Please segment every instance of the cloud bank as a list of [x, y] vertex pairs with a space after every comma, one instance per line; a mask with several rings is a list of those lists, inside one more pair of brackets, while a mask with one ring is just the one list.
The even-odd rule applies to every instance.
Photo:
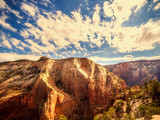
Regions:
[[[0, 25], [3, 29], [1, 32], [0, 47], [3, 48], [0, 53], [3, 54], [10, 54], [15, 53], [12, 55], [25, 54], [31, 54], [37, 56], [47, 55], [51, 57], [55, 57], [61, 58], [78, 56], [83, 57], [97, 58], [101, 58], [103, 62], [105, 60], [121, 61], [131, 59], [133, 58], [126, 55], [130, 54], [130, 55], [135, 56], [131, 53], [139, 52], [150, 51], [157, 49], [160, 43], [160, 22], [159, 18], [155, 19], [151, 18], [140, 24], [127, 26], [125, 23], [127, 22], [131, 24], [130, 21], [133, 17], [136, 20], [137, 15], [142, 15], [141, 12], [145, 14], [144, 10], [149, 3], [145, 0], [118, 0], [104, 1], [100, 3], [97, 2], [96, 4], [92, 6], [94, 8], [87, 14], [83, 12], [83, 4], [80, 5], [78, 9], [74, 9], [67, 14], [56, 8], [57, 6], [53, 5], [54, 1], [49, 0], [37, 2], [33, 0], [29, 2], [25, 1], [20, 2], [19, 10], [12, 9], [12, 6], [8, 5], [4, 0], [1, 0], [0, 7], [2, 11], [2, 15], [0, 17]], [[150, 7], [150, 10], [158, 12], [160, 2], [156, 0], [152, 0]], [[13, 15], [17, 18], [15, 22], [10, 22], [12, 18], [8, 15]], [[89, 9], [89, 2], [86, 1], [87, 5], [87, 11], [91, 10], [91, 6]], [[113, 58], [114, 54], [122, 57]], [[114, 59], [105, 59], [111, 57]], [[51, 9], [48, 8], [52, 5]], [[16, 1], [14, 4], [17, 5]]]

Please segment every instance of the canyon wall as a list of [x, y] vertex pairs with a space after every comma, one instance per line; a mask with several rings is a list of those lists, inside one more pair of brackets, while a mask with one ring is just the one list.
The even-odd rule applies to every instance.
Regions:
[[49, 59], [45, 57], [42, 57], [37, 61], [21, 60], [17, 61], [0, 63], [0, 119], [19, 120], [21, 119], [26, 120], [31, 120], [29, 119], [38, 120], [38, 119], [45, 120], [56, 120], [62, 114], [66, 116], [71, 120], [85, 120], [92, 119], [95, 114], [101, 110], [97, 109], [100, 108], [104, 110], [109, 108], [112, 105], [116, 95], [121, 92], [127, 87], [125, 83], [122, 79], [105, 69], [105, 67], [101, 66], [86, 58], [72, 58], [55, 60], [53, 59]]
[[153, 80], [153, 79], [159, 81], [160, 81], [160, 60], [149, 60], [151, 61], [146, 60], [142, 60], [140, 61], [126, 62], [113, 65], [106, 65], [105, 68], [109, 70], [109, 71], [114, 73], [116, 75], [125, 80], [126, 84], [129, 86], [140, 85], [144, 85], [142, 84], [146, 81]]

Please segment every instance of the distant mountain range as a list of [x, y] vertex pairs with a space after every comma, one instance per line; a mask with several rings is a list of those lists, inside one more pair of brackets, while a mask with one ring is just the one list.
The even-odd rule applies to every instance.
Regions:
[[141, 61], [126, 62], [113, 65], [106, 65], [105, 68], [109, 70], [111, 72], [112, 72], [121, 78], [126, 82], [128, 86], [143, 85], [143, 84], [145, 81], [154, 80], [152, 79], [159, 81], [160, 81], [160, 60], [139, 60]]

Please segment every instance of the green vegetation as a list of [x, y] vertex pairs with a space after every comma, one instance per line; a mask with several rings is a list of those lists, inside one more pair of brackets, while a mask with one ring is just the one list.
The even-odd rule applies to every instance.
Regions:
[[58, 119], [59, 120], [68, 120], [68, 118], [66, 116], [62, 115], [60, 115]]
[[94, 120], [110, 120], [115, 117], [115, 111], [116, 111], [114, 107], [110, 107], [108, 111], [103, 112], [103, 114], [99, 114], [94, 117]]
[[103, 113], [105, 119], [106, 118], [110, 118], [110, 119], [115, 117], [115, 108], [114, 107], [110, 107], [108, 111]]
[[[114, 104], [107, 110], [109, 111], [104, 111], [103, 114], [99, 114], [94, 117], [94, 120], [134, 120], [141, 117], [144, 117], [145, 120], [149, 120], [151, 119], [153, 115], [160, 115], [160, 84], [158, 81], [154, 80], [150, 80], [149, 82], [144, 82], [144, 86], [136, 86], [129, 88], [125, 91], [116, 96], [116, 99]], [[134, 105], [134, 109], [133, 107]], [[136, 106], [136, 110], [135, 108]], [[138, 105], [140, 106], [137, 106]]]
[[146, 82], [144, 82], [144, 89], [146, 92], [147, 94], [148, 92], [148, 83]]
[[115, 110], [115, 112], [117, 117], [120, 118], [123, 116], [123, 112], [124, 112], [122, 108], [124, 104], [122, 101], [117, 102], [114, 106]]
[[140, 105], [138, 108], [139, 111], [142, 116], [147, 117], [145, 116], [150, 116], [158, 114], [160, 114], [160, 107], [156, 107], [143, 105]]
[[130, 100], [127, 100], [126, 107], [126, 113], [129, 114], [130, 114], [131, 108], [129, 101]]
[[[160, 83], [157, 81], [154, 80], [153, 81], [150, 81], [150, 86], [149, 87], [150, 87], [150, 95], [152, 97], [152, 100], [155, 102], [156, 102], [157, 100], [159, 101], [160, 100]], [[159, 103], [160, 103], [160, 102]]]
[[123, 101], [117, 101], [119, 102], [115, 103], [116, 104], [112, 106], [114, 107], [110, 107], [108, 111], [103, 112], [103, 114], [99, 114], [94, 117], [94, 120], [110, 120], [115, 119], [116, 120], [120, 120], [120, 119], [123, 115], [124, 112], [122, 108], [124, 104]]
[[124, 114], [122, 119], [120, 120], [135, 120], [133, 117], [132, 118], [130, 114]]
[[101, 114], [99, 114], [95, 116], [94, 119], [95, 120], [104, 120], [104, 116]]

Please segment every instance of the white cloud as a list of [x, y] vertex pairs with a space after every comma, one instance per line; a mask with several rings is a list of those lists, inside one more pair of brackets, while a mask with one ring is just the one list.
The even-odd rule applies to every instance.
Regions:
[[6, 34], [3, 32], [1, 32], [0, 36], [1, 40], [0, 45], [2, 47], [7, 47], [9, 49], [13, 49], [13, 46], [16, 48], [21, 50], [24, 51], [24, 48], [29, 48], [29, 45], [28, 45], [21, 41], [15, 38], [13, 38], [9, 35], [11, 34]]
[[159, 3], [152, 9], [155, 10], [156, 10], [160, 9], [160, 3]]
[[10, 12], [14, 13], [19, 19], [22, 19], [23, 17], [19, 15], [19, 12], [14, 10], [11, 10], [9, 7]]
[[[107, 10], [106, 7], [109, 7], [113, 13], [110, 13], [106, 12], [105, 15], [109, 14], [110, 18], [114, 14], [117, 20], [112, 22], [100, 21], [100, 17], [99, 13], [102, 8], [97, 4], [94, 8], [94, 12], [92, 18], [85, 16], [85, 20], [81, 15], [81, 11], [71, 11], [72, 17], [70, 17], [58, 10], [55, 14], [51, 12], [48, 13], [43, 11], [43, 12], [47, 17], [44, 16], [38, 13], [36, 22], [39, 27], [36, 27], [29, 23], [24, 23], [28, 28], [21, 30], [21, 35], [27, 39], [33, 38], [32, 42], [27, 41], [32, 46], [30, 47], [34, 53], [37, 52], [42, 54], [42, 52], [46, 53], [55, 51], [61, 49], [65, 48], [70, 45], [74, 44], [77, 50], [86, 51], [85, 48], [81, 48], [80, 42], [89, 42], [93, 45], [100, 47], [103, 44], [102, 39], [106, 38], [107, 41], [110, 47], [117, 48], [118, 52], [130, 52], [135, 51], [150, 50], [155, 48], [154, 44], [157, 42], [159, 37], [154, 37], [152, 41], [147, 41], [147, 40], [144, 34], [145, 32], [145, 28], [148, 28], [147, 34], [153, 33], [152, 37], [159, 34], [156, 31], [158, 23], [149, 22], [150, 26], [144, 25], [140, 26], [139, 28], [135, 27], [121, 27], [119, 24], [128, 19], [131, 14], [131, 10], [136, 7], [135, 11], [136, 11], [145, 4], [145, 0], [138, 1], [140, 0], [116, 0], [112, 3], [105, 2], [103, 7], [104, 11]], [[31, 8], [30, 14], [34, 16], [36, 12]], [[37, 41], [42, 43], [44, 46], [41, 47], [36, 43]], [[115, 36], [113, 40], [111, 40], [111, 36]], [[28, 10], [28, 6], [24, 9]], [[146, 41], [144, 43], [139, 41]], [[55, 46], [52, 44], [50, 44], [54, 42]], [[128, 3], [126, 4], [123, 3]], [[159, 31], [159, 26], [158, 29]]]
[[18, 18], [22, 19], [22, 18], [19, 14], [19, 12], [12, 9], [6, 4], [4, 0], [1, 0], [0, 3], [1, 1], [0, 6], [1, 9], [6, 9], [12, 13], [14, 13]]
[[[81, 48], [80, 42], [89, 42], [93, 45], [100, 47], [103, 44], [101, 40], [105, 37], [110, 47], [117, 48], [117, 52], [128, 52], [137, 51], [150, 50], [155, 48], [155, 43], [159, 43], [159, 35], [158, 30], [160, 29], [159, 22], [150, 21], [146, 24], [141, 25], [139, 28], [135, 27], [121, 27], [120, 25], [123, 21], [128, 20], [132, 10], [135, 12], [141, 8], [146, 2], [145, 0], [115, 0], [113, 3], [105, 2], [103, 7], [105, 14], [111, 17], [114, 15], [116, 17], [116, 21], [108, 22], [104, 21], [100, 21], [100, 17], [99, 13], [101, 8], [98, 4], [94, 7], [94, 11], [92, 19], [85, 15], [86, 19], [82, 18], [81, 11], [71, 11], [72, 17], [70, 17], [58, 10], [56, 14], [43, 12], [47, 17], [45, 17], [37, 12], [36, 7], [30, 6], [24, 3], [22, 4], [21, 8], [28, 12], [30, 15], [35, 16], [37, 13], [37, 18], [36, 22], [39, 27], [36, 27], [29, 23], [24, 23], [28, 28], [21, 30], [21, 35], [27, 39], [31, 39], [26, 41], [31, 45], [30, 48], [33, 53], [40, 53], [38, 54], [53, 52], [57, 50], [65, 48], [70, 45], [74, 44], [76, 48], [81, 51], [86, 51], [85, 48]], [[111, 36], [115, 36], [113, 40], [111, 40]], [[37, 44], [42, 42], [43, 46]], [[107, 11], [108, 8], [112, 11]], [[50, 44], [54, 42], [55, 46], [52, 44]], [[33, 39], [29, 38], [33, 37]], [[128, 3], [126, 4], [123, 3]]]
[[31, 4], [22, 3], [21, 8], [25, 13], [33, 17], [37, 14], [36, 13], [40, 12], [39, 11], [37, 7], [33, 4], [29, 3]]
[[95, 10], [92, 18], [93, 22], [93, 24], [98, 24], [100, 21], [100, 17], [99, 13], [101, 9], [100, 5], [99, 4], [96, 4], [95, 8], [94, 6], [94, 10]]
[[27, 39], [26, 42], [30, 44], [29, 48], [31, 49], [33, 53], [38, 53], [42, 55], [42, 52], [46, 53], [50, 52], [54, 53], [55, 49], [54, 45], [50, 44], [47, 46], [38, 45], [37, 43], [32, 41], [32, 40]]
[[153, 0], [153, 3], [155, 3], [159, 1], [160, 0]]
[[0, 7], [1, 9], [5, 9], [7, 6], [7, 5], [4, 0], [1, 0]]
[[30, 55], [19, 55], [15, 53], [0, 53], [1, 58], [0, 56], [0, 62], [7, 61], [12, 61], [22, 59], [36, 60], [37, 60], [42, 56]]
[[112, 62], [117, 61], [115, 62], [129, 61], [145, 60], [156, 60], [160, 59], [160, 56], [156, 56], [148, 57], [144, 56], [140, 57], [134, 57], [131, 55], [127, 55], [123, 57], [108, 58], [106, 57], [100, 57], [96, 56], [87, 58], [95, 62], [107, 62], [105, 63], [110, 62]]
[[24, 37], [24, 38], [28, 38], [30, 36], [30, 32], [26, 29], [24, 29], [20, 31], [20, 35]]
[[114, 11], [111, 7], [109, 2], [107, 0], [105, 3], [104, 1], [104, 6], [103, 7], [105, 16], [108, 17], [112, 17], [114, 15]]
[[[47, 7], [48, 7], [48, 4], [52, 5], [53, 8], [54, 6], [50, 0], [42, 0], [41, 3], [43, 5]], [[37, 2], [37, 1], [36, 0], [36, 2]]]
[[133, 11], [136, 12], [146, 3], [146, 0], [115, 0], [110, 4], [108, 1], [104, 2], [104, 6], [103, 8], [104, 10], [104, 14], [109, 17], [112, 17], [113, 15], [117, 18], [116, 19], [117, 24], [121, 25], [123, 22], [128, 20], [130, 15], [131, 15], [132, 11], [132, 9], [136, 7], [137, 8]]
[[24, 51], [24, 48], [29, 48], [29, 45], [28, 45], [21, 41], [15, 38], [11, 38], [9, 41], [17, 48], [23, 51]]
[[159, 60], [160, 58], [160, 56], [154, 56], [152, 57], [138, 57], [134, 59], [136, 60]]
[[134, 60], [133, 56], [131, 55], [127, 55], [123, 57], [110, 58], [104, 57], [92, 56], [94, 57], [89, 57], [89, 59], [94, 61], [95, 62], [101, 61], [105, 62], [110, 61], [130, 61]]
[[[90, 19], [87, 15], [85, 21], [79, 11], [78, 12], [76, 11], [70, 12], [72, 13], [72, 17], [70, 17], [64, 14], [60, 11], [56, 11], [58, 12], [56, 14], [50, 13], [43, 13], [47, 15], [47, 17], [45, 17], [42, 15], [38, 14], [38, 18], [37, 23], [38, 27], [42, 29], [41, 30], [28, 23], [25, 24], [28, 28], [21, 30], [21, 35], [24, 37], [29, 39], [30, 36], [35, 38], [36, 39], [41, 41], [44, 45], [49, 46], [52, 44], [49, 42], [54, 42], [58, 48], [59, 49], [65, 48], [70, 45], [73, 44], [74, 44], [77, 49], [81, 49], [80, 42], [79, 44], [80, 41], [85, 42], [90, 42], [100, 47], [103, 43], [101, 42], [102, 36], [106, 36], [103, 34], [107, 34], [107, 30], [112, 24], [113, 23], [102, 22], [100, 26], [98, 23], [99, 23], [99, 18], [95, 17], [100, 15], [98, 14], [100, 9], [99, 5], [96, 5], [95, 10], [95, 12], [93, 16], [94, 20], [93, 21], [94, 24], [92, 24], [92, 19]], [[107, 27], [104, 28], [104, 25], [105, 27], [107, 23]], [[96, 33], [97, 37], [95, 35]], [[88, 38], [89, 35], [89, 40]]]
[[112, 29], [112, 31], [115, 35], [114, 39], [112, 40], [108, 40], [108, 42], [110, 45], [110, 46], [118, 49], [117, 51], [122, 53], [136, 51], [141, 51], [154, 49], [156, 46], [156, 44], [160, 44], [160, 21], [149, 21], [148, 23], [144, 24], [143, 24], [139, 27], [123, 27], [125, 28], [119, 27]]
[[0, 25], [4, 28], [10, 30], [14, 32], [18, 31], [10, 25], [10, 24], [6, 22], [6, 19], [9, 17], [3, 14], [0, 18]]
[[1, 35], [1, 40], [2, 40], [0, 44], [1, 47], [7, 47], [8, 49], [12, 49], [12, 47], [5, 34], [2, 32]]

